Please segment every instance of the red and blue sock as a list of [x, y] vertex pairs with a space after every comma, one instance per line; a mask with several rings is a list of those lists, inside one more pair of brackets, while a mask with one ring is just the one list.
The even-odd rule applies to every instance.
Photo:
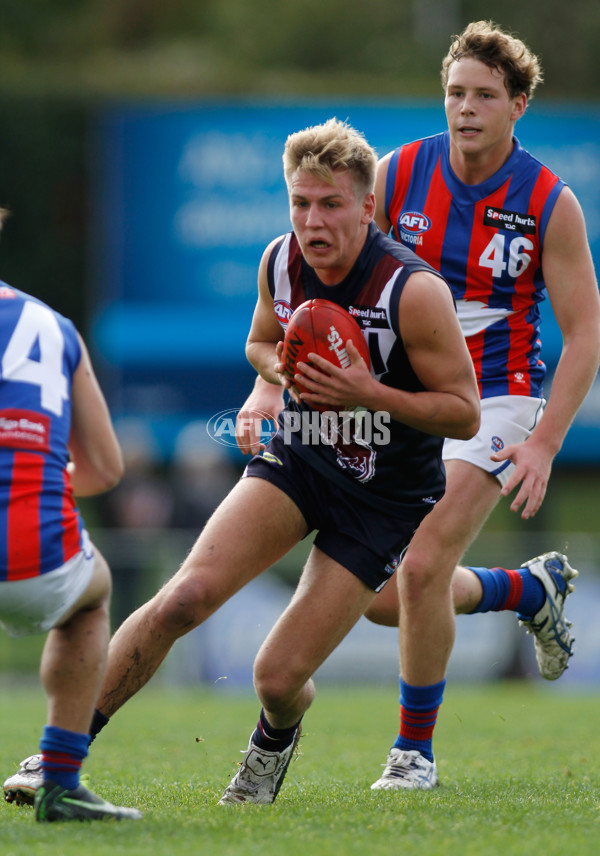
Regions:
[[400, 728], [398, 737], [394, 743], [394, 747], [403, 750], [417, 750], [430, 761], [433, 761], [432, 739], [439, 708], [443, 700], [444, 689], [446, 684], [445, 680], [435, 684], [426, 686], [412, 686], [400, 679]]
[[50, 779], [65, 789], [72, 790], [76, 789], [79, 783], [79, 775], [83, 759], [87, 756], [90, 739], [89, 735], [66, 730], [59, 727], [46, 725], [40, 742], [41, 758], [41, 766], [44, 779]]
[[522, 568], [515, 570], [508, 570], [501, 568], [492, 569], [476, 567], [467, 568], [475, 573], [481, 583], [483, 591], [482, 601], [471, 613], [480, 613], [492, 611], [512, 610], [527, 618], [533, 617], [543, 605], [546, 595], [544, 587], [539, 579], [532, 575], [528, 568]]

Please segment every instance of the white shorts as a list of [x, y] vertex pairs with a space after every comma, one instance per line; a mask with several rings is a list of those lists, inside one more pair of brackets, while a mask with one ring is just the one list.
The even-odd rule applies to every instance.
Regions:
[[478, 433], [470, 440], [445, 439], [443, 450], [443, 461], [458, 459], [466, 461], [494, 475], [503, 487], [515, 466], [509, 460], [498, 463], [489, 459], [491, 454], [513, 444], [525, 441], [531, 434], [542, 415], [545, 403], [544, 399], [519, 396], [498, 396], [481, 400], [481, 424]]
[[84, 548], [59, 568], [36, 577], [22, 580], [0, 582], [0, 625], [13, 637], [46, 632], [56, 625], [79, 599], [88, 587], [93, 573], [95, 559], [93, 546], [85, 529], [82, 534]]

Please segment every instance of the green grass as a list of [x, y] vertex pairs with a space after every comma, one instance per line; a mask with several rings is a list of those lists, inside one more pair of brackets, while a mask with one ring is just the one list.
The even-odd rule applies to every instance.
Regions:
[[[435, 749], [443, 787], [428, 793], [370, 792], [369, 785], [376, 778], [397, 724], [394, 687], [318, 688], [317, 699], [305, 719], [300, 758], [292, 763], [279, 798], [273, 806], [216, 807], [257, 718], [258, 706], [253, 695], [232, 695], [224, 689], [177, 691], [150, 685], [119, 712], [93, 746], [85, 767], [95, 790], [111, 800], [140, 807], [146, 815], [141, 822], [35, 825], [31, 809], [0, 805], [1, 856], [21, 856], [25, 853], [71, 856], [183, 856], [206, 853], [212, 856], [378, 856], [382, 854], [423, 854], [427, 856], [511, 856], [597, 853], [600, 836], [600, 738], [597, 725], [600, 698], [594, 694], [570, 695], [545, 686], [512, 684], [448, 688], [436, 731]], [[0, 693], [0, 776], [11, 774], [20, 758], [36, 750], [45, 705], [39, 689], [7, 686]]]

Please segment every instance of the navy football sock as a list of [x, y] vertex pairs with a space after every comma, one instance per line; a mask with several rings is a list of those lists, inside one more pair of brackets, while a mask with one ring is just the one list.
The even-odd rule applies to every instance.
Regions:
[[263, 709], [261, 709], [259, 720], [256, 728], [252, 736], [252, 742], [259, 747], [269, 751], [280, 752], [290, 746], [293, 741], [301, 720], [291, 727], [283, 729], [274, 729], [267, 720]]
[[108, 723], [110, 721], [109, 718], [96, 709], [94, 712], [90, 729], [90, 744], [98, 734]]

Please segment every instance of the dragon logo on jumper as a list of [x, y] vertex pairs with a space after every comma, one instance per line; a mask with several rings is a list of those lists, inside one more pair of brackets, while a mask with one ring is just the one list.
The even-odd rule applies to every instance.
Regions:
[[421, 212], [411, 211], [407, 211], [402, 213], [398, 221], [398, 225], [403, 232], [412, 235], [420, 235], [427, 231], [431, 228], [431, 222], [429, 218]]

